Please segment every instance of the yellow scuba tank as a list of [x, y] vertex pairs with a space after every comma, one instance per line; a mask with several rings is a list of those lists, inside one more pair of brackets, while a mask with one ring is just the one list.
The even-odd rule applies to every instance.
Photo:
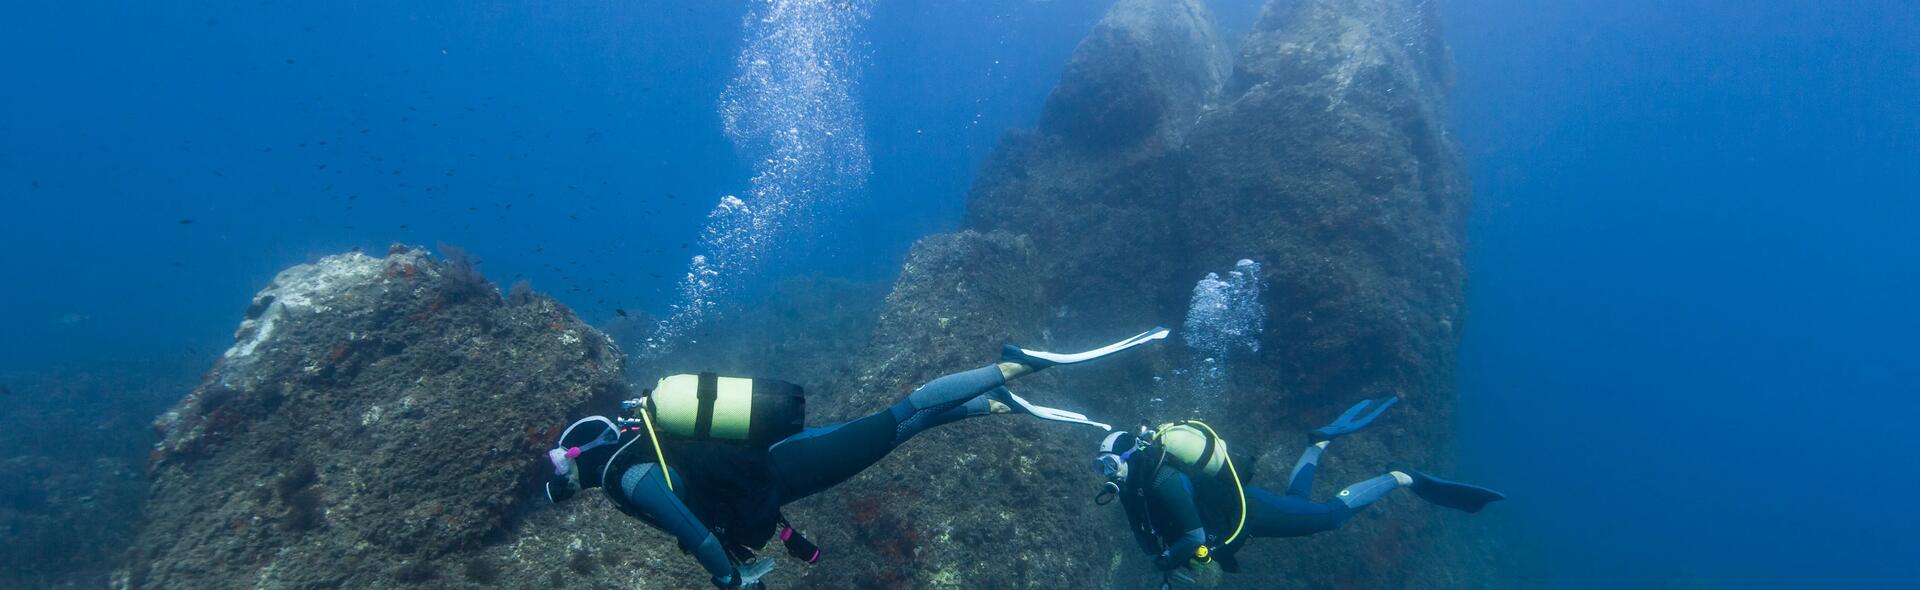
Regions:
[[764, 447], [799, 432], [804, 428], [805, 400], [802, 388], [792, 383], [773, 379], [723, 377], [713, 373], [671, 375], [662, 379], [645, 397], [656, 427], [669, 435], [688, 439], [738, 442]]
[[1210, 429], [1204, 430], [1196, 426], [1197, 422], [1165, 423], [1156, 428], [1151, 440], [1162, 448], [1164, 459], [1176, 467], [1192, 475], [1207, 477], [1217, 477], [1225, 467], [1228, 457], [1227, 445], [1224, 440], [1212, 434]]

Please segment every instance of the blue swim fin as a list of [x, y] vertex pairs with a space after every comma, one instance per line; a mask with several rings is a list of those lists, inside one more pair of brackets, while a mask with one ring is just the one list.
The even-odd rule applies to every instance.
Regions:
[[1489, 503], [1506, 499], [1504, 494], [1487, 488], [1438, 478], [1418, 471], [1407, 470], [1403, 472], [1411, 476], [1414, 481], [1411, 488], [1418, 496], [1430, 503], [1471, 513], [1478, 513]]
[[1338, 437], [1358, 430], [1366, 426], [1399, 401], [1398, 395], [1385, 398], [1372, 412], [1361, 418], [1361, 413], [1375, 404], [1372, 400], [1364, 400], [1351, 407], [1329, 425], [1313, 430], [1310, 434], [1310, 443], [1316, 443], [1333, 440]]

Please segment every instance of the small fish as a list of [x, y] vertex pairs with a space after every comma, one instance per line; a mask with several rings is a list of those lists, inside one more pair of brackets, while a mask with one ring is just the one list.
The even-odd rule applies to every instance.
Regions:
[[628, 312], [622, 308], [616, 308], [616, 312], [617, 316], [622, 317], [629, 317]]
[[178, 221], [178, 225], [190, 225], [195, 223], [195, 220], [190, 218], [183, 218]]

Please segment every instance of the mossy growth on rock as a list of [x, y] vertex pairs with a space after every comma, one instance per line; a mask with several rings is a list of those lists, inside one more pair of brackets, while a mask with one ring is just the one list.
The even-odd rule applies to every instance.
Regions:
[[621, 354], [610, 341], [548, 297], [526, 297], [511, 305], [467, 263], [438, 260], [422, 249], [396, 245], [384, 258], [347, 253], [286, 270], [256, 297], [227, 352], [196, 389], [157, 421], [164, 436], [152, 458], [153, 489], [144, 526], [122, 580], [132, 587], [366, 587], [446, 581], [435, 564], [499, 540], [530, 506], [539, 476], [533, 461], [552, 440], [538, 435], [591, 400], [614, 400], [623, 394]]

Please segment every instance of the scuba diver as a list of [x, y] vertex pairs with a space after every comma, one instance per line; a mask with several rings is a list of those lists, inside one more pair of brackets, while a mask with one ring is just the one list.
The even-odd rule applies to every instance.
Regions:
[[1473, 513], [1506, 496], [1490, 489], [1442, 479], [1413, 470], [1395, 470], [1344, 488], [1331, 502], [1313, 502], [1310, 495], [1318, 460], [1332, 440], [1366, 426], [1400, 399], [1396, 396], [1383, 400], [1369, 413], [1361, 414], [1376, 402], [1368, 400], [1351, 407], [1330, 425], [1311, 431], [1308, 444], [1293, 470], [1283, 496], [1261, 488], [1244, 486], [1222, 439], [1204, 423], [1192, 420], [1170, 423], [1135, 433], [1116, 431], [1104, 438], [1092, 466], [1107, 480], [1095, 502], [1104, 506], [1118, 496], [1140, 549], [1155, 557], [1155, 565], [1163, 574], [1163, 590], [1179, 583], [1209, 587], [1218, 582], [1219, 572], [1237, 573], [1239, 566], [1234, 554], [1251, 538], [1306, 536], [1338, 528], [1360, 510], [1394, 490], [1405, 487], [1429, 503]]
[[571, 424], [548, 455], [555, 472], [546, 487], [550, 500], [562, 502], [584, 488], [602, 488], [618, 509], [674, 536], [681, 550], [692, 554], [719, 588], [764, 588], [760, 581], [773, 567], [773, 559], [754, 557], [777, 534], [790, 554], [811, 564], [819, 558], [819, 548], [797, 533], [780, 513], [780, 507], [850, 479], [917, 434], [962, 419], [998, 413], [1024, 413], [1041, 419], [1109, 428], [1075, 413], [1034, 405], [1007, 390], [1006, 382], [1051, 366], [1085, 362], [1166, 337], [1168, 330], [1158, 328], [1108, 346], [1079, 354], [1058, 354], [1005, 346], [999, 363], [940, 377], [917, 388], [888, 409], [846, 423], [802, 430], [805, 403], [798, 386], [774, 380], [722, 377], [709, 373], [669, 376], [642, 397], [622, 404], [639, 419], [592, 416]]

